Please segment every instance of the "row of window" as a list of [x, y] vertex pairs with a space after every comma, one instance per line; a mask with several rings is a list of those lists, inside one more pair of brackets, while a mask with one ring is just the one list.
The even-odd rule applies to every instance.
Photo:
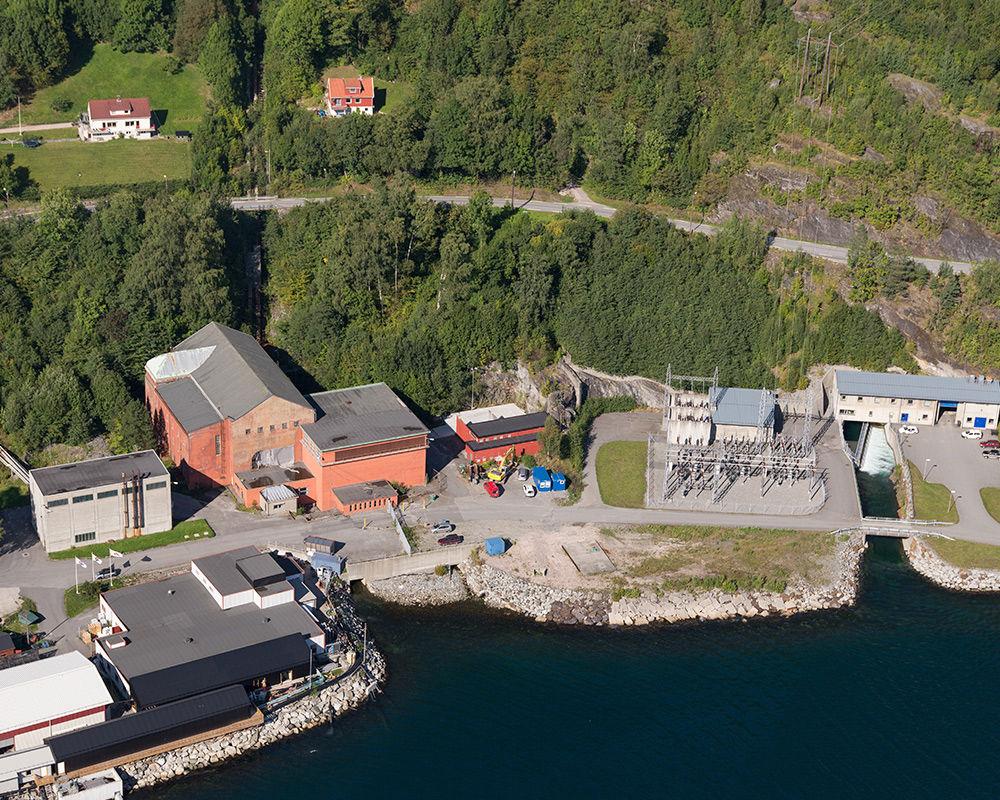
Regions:
[[[891, 404], [895, 404], [901, 401], [899, 398], [891, 398], [873, 397], [872, 400], [875, 404], [881, 404], [883, 400], [887, 400]], [[919, 401], [922, 407], [930, 407], [935, 401], [924, 400]], [[906, 405], [914, 405], [916, 401], [912, 399], [906, 399], [905, 401]], [[857, 396], [857, 401], [862, 403], [866, 399], [864, 396]], [[841, 395], [841, 401], [847, 401], [849, 396]]]
[[74, 538], [74, 543], [79, 544], [96, 541], [96, 532], [87, 532], [85, 533], [76, 534]]
[[[68, 505], [71, 499], [67, 498], [59, 498], [51, 500], [46, 503], [46, 508], [51, 508]], [[93, 492], [72, 497], [72, 504], [77, 504], [91, 501], [95, 498]], [[120, 490], [116, 489], [111, 489], [98, 492], [97, 499], [105, 499], [118, 496]], [[153, 491], [166, 488], [167, 483], [165, 480], [148, 483], [146, 486], [146, 491]], [[133, 490], [131, 486], [126, 486], [123, 490], [123, 494], [130, 494]]]
[[[269, 427], [269, 432], [274, 432], [278, 429], [276, 424], [271, 424]], [[287, 430], [290, 423], [284, 422], [279, 426], [283, 430]], [[259, 426], [256, 431], [258, 435], [264, 432], [263, 426]], [[246, 436], [251, 436], [252, 429], [248, 428], [244, 430]], [[299, 427], [299, 421], [296, 420], [291, 423], [294, 428]]]
[[[854, 416], [856, 412], [854, 409], [842, 409], [841, 413], [846, 416]], [[930, 416], [926, 413], [923, 413], [920, 418], [922, 420], [928, 420]], [[868, 417], [874, 417], [874, 412], [872, 411], [868, 411]], [[911, 417], [908, 421], [916, 421], [915, 417]]]

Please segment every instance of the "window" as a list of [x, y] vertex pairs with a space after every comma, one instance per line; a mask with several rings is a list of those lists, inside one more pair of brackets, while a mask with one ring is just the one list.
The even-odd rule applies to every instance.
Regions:
[[96, 532], [85, 532], [87, 533], [76, 534], [74, 537], [74, 543], [78, 544], [95, 541], [96, 539]]
[[214, 438], [215, 442], [215, 455], [221, 455], [221, 436], [217, 434]]
[[293, 427], [296, 427], [296, 429], [299, 425], [299, 421], [295, 420], [297, 421], [293, 421]]
[[263, 432], [263, 428], [262, 426], [257, 428], [257, 433], [259, 434]]
[[864, 400], [864, 397], [858, 395], [857, 400], [860, 402]]
[[275, 430], [275, 424], [274, 426], [273, 424], [269, 426], [269, 432], [274, 432]]
[[115, 497], [119, 494], [116, 488], [111, 490], [102, 491], [97, 493], [97, 498], [100, 499]]
[[969, 423], [973, 422], [972, 421], [972, 417], [971, 416], [967, 416], [966, 418], [966, 422]]
[[92, 501], [93, 499], [93, 493], [89, 494], [86, 494], [73, 497], [72, 500], [73, 504], [75, 504]]
[[288, 424], [287, 422], [283, 422], [282, 424], [282, 428], [283, 430], [287, 430], [288, 426]]
[[924, 420], [928, 419], [928, 415], [927, 414], [923, 414], [921, 418]]
[[245, 429], [245, 435], [248, 436], [251, 434], [251, 429]]
[[46, 504], [46, 508], [51, 508], [68, 505], [68, 498], [60, 498], [62, 499], [51, 500]]
[[159, 481], [157, 482], [149, 483], [146, 487], [147, 491], [161, 489], [166, 487], [166, 481]]
[[853, 409], [843, 409], [842, 412], [845, 415], [853, 415], [855, 414], [855, 410]]

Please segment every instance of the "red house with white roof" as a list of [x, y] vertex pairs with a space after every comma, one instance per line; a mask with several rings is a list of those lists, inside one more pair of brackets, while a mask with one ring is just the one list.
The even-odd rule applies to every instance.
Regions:
[[105, 141], [116, 138], [149, 139], [156, 135], [156, 125], [153, 119], [149, 98], [119, 98], [107, 100], [89, 100], [87, 113], [81, 115], [78, 125], [78, 134], [83, 141]]
[[344, 116], [351, 113], [359, 113], [369, 115], [374, 114], [374, 104], [375, 96], [373, 76], [360, 76], [355, 78], [328, 78], [325, 102], [328, 114], [334, 116]]

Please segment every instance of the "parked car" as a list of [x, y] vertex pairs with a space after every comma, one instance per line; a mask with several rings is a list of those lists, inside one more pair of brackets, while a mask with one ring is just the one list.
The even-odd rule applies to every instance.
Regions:
[[535, 497], [537, 493], [536, 487], [531, 483], [526, 482], [522, 486], [523, 491], [526, 497], [531, 498]]
[[1000, 458], [1000, 449], [987, 449], [982, 451], [981, 450], [983, 458], [992, 459], [996, 459]]
[[28, 148], [31, 149], [41, 146], [41, 141], [37, 139], [32, 138], [23, 140], [23, 145]]
[[528, 467], [524, 466], [520, 466], [517, 471], [518, 480], [523, 481], [527, 481], [530, 475]]
[[432, 525], [432, 534], [444, 534], [451, 533], [454, 529], [455, 526], [448, 520], [441, 520]]
[[900, 433], [911, 435], [916, 434], [920, 431], [916, 426], [912, 425], [904, 425], [900, 427]]
[[983, 434], [982, 430], [972, 429], [964, 429], [961, 434], [963, 438], [971, 440], [978, 440], [983, 438]]
[[439, 539], [438, 540], [438, 544], [442, 546], [456, 545], [464, 542], [464, 537], [456, 533], [452, 533]]
[[980, 441], [980, 447], [989, 449], [1000, 448], [1000, 440], [995, 439]]
[[488, 495], [493, 498], [498, 498], [502, 492], [502, 486], [493, 480], [489, 480], [483, 485]]

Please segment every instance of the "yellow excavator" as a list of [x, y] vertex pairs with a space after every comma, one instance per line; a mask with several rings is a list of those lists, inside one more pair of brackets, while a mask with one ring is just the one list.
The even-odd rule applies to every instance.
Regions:
[[515, 448], [512, 446], [504, 455], [501, 459], [487, 470], [486, 474], [488, 479], [496, 482], [502, 482], [506, 480], [515, 462]]

